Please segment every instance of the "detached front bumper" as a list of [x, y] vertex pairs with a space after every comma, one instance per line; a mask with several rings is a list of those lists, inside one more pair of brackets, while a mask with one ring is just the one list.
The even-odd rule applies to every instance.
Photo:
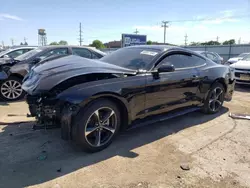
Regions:
[[232, 98], [234, 91], [236, 80], [232, 80], [234, 81], [229, 81], [228, 85], [227, 86], [227, 90], [225, 94], [225, 98], [224, 96], [225, 101], [231, 101], [232, 99]]

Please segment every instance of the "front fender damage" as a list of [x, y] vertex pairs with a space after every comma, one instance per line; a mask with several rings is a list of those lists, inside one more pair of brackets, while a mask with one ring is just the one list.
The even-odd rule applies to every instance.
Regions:
[[101, 80], [107, 80], [109, 79], [122, 77], [125, 75], [121, 74], [93, 73], [95, 74], [89, 74], [75, 77], [67, 80], [61, 83], [54, 87], [50, 91], [35, 95], [27, 95], [26, 100], [29, 106], [31, 116], [36, 118], [37, 122], [36, 128], [50, 128], [61, 127], [62, 131], [62, 138], [67, 140], [71, 138], [71, 130], [72, 120], [77, 113], [80, 109], [82, 107], [80, 103], [85, 99], [81, 97], [77, 100], [73, 100], [75, 92], [70, 93], [67, 98], [63, 98], [65, 91], [77, 86], [84, 88], [85, 83], [91, 84], [92, 83], [96, 83]]

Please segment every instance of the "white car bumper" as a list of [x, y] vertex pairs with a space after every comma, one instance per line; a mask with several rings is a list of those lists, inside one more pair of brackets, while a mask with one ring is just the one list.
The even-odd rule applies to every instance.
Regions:
[[249, 70], [247, 69], [237, 69], [236, 67], [235, 71], [235, 75], [236, 83], [239, 84], [250, 85], [250, 68]]

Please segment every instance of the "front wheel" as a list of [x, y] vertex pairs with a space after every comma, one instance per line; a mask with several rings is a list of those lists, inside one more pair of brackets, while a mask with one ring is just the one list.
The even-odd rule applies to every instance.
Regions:
[[225, 90], [222, 84], [218, 83], [214, 83], [216, 84], [213, 84], [204, 103], [203, 109], [202, 110], [204, 113], [211, 114], [217, 113], [221, 108], [223, 104], [224, 100]]
[[22, 85], [22, 79], [21, 79], [17, 77], [12, 76], [5, 80], [0, 84], [0, 96], [3, 100], [8, 101], [14, 101], [22, 99], [24, 97], [25, 93], [22, 89], [21, 87]]
[[102, 150], [110, 145], [114, 138], [117, 133], [119, 132], [121, 121], [120, 113], [118, 109], [116, 104], [109, 100], [105, 99], [98, 99], [91, 104], [85, 109], [80, 110], [75, 119], [72, 129], [72, 136], [75, 141], [85, 150], [91, 152], [96, 152]]

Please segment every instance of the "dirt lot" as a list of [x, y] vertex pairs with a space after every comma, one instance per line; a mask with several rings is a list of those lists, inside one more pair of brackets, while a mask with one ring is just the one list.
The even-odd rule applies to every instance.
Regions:
[[[250, 88], [240, 88], [235, 92], [233, 101], [224, 104], [225, 108], [217, 115], [206, 115], [196, 112], [167, 121], [135, 129], [129, 132], [122, 133], [109, 148], [101, 152], [93, 154], [84, 153], [72, 144], [60, 139], [60, 130], [39, 130], [33, 131], [31, 128], [34, 123], [31, 118], [26, 118], [27, 106], [24, 102], [10, 103], [0, 102], [0, 188], [21, 187], [50, 187], [54, 188], [77, 187], [133, 188], [156, 187], [210, 187], [250, 187], [250, 120], [234, 120], [228, 117], [229, 112], [250, 113]], [[181, 170], [180, 165], [190, 166], [190, 170]], [[28, 121], [25, 123], [19, 122]]]

